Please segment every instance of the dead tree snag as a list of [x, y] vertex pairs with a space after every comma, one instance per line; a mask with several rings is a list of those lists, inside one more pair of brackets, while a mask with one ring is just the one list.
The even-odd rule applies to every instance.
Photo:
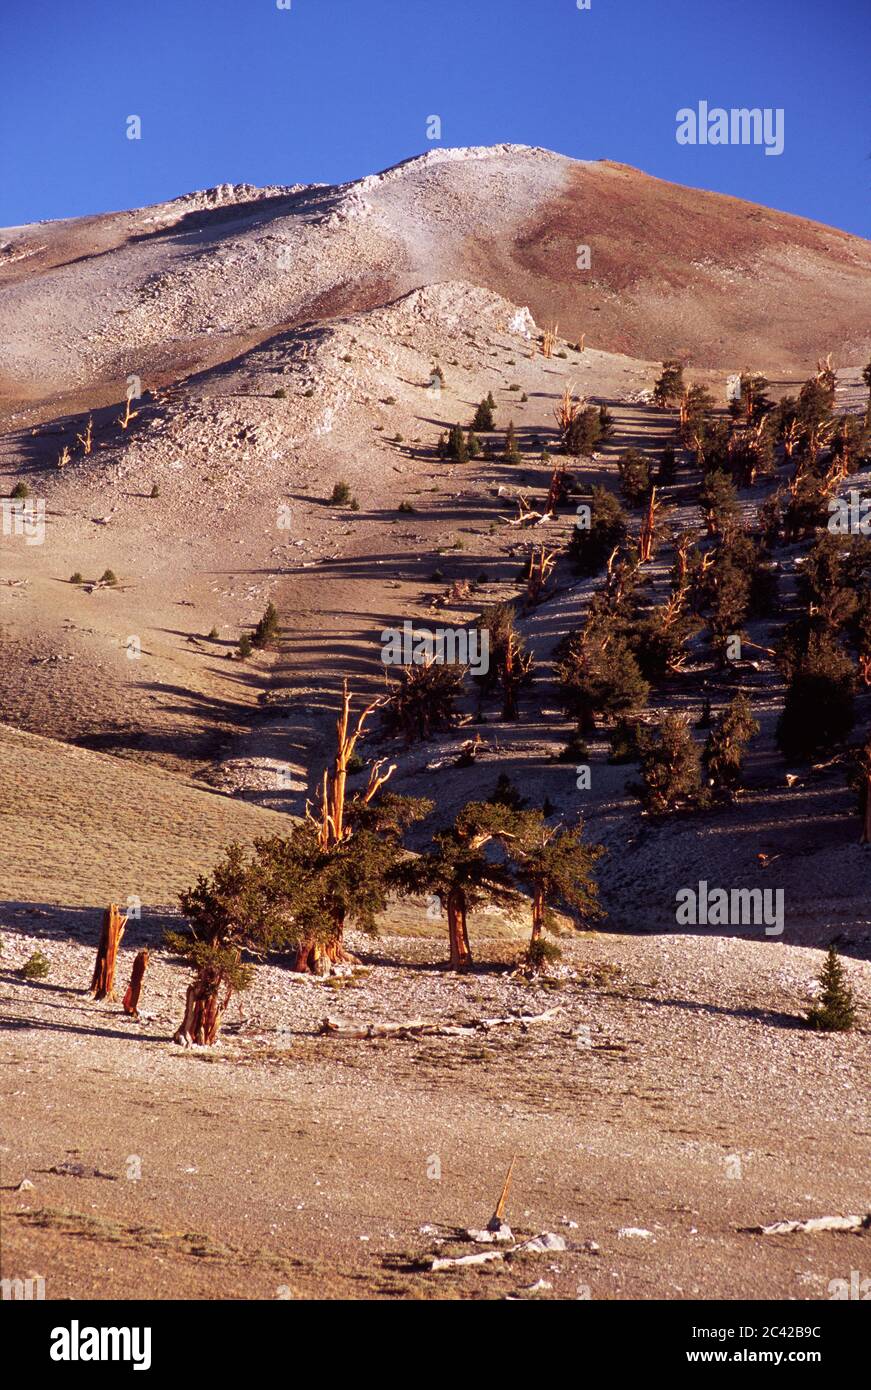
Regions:
[[117, 905], [111, 903], [104, 913], [100, 940], [90, 988], [93, 997], [98, 1000], [114, 999], [114, 978], [118, 951], [127, 923], [127, 918], [122, 919]]

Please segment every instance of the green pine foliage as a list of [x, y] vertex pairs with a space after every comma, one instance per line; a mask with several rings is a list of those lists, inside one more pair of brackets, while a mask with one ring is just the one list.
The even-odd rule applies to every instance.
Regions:
[[382, 719], [386, 730], [392, 734], [403, 734], [408, 744], [430, 738], [436, 731], [451, 729], [459, 717], [456, 705], [462, 692], [464, 668], [455, 665], [433, 662], [429, 664], [416, 664], [402, 667], [397, 681], [392, 684], [387, 702], [382, 709]]
[[699, 500], [709, 536], [724, 535], [735, 525], [740, 512], [736, 489], [730, 476], [718, 468], [707, 473], [700, 489]]
[[623, 453], [618, 460], [621, 496], [628, 507], [639, 507], [648, 497], [651, 485], [650, 466], [648, 460], [637, 449], [631, 448]]
[[38, 949], [33, 952], [25, 963], [19, 968], [18, 973], [23, 979], [32, 980], [38, 980], [47, 977], [50, 972], [51, 964], [48, 958]]
[[482, 432], [491, 432], [495, 429], [494, 410], [494, 403], [491, 394], [489, 397], [481, 401], [476, 408], [471, 427], [473, 431]]
[[504, 461], [511, 464], [517, 464], [522, 462], [522, 456], [517, 443], [516, 435], [513, 420], [509, 422], [506, 433], [503, 454]]
[[740, 784], [744, 757], [748, 743], [759, 731], [760, 726], [753, 716], [749, 699], [742, 693], [738, 693], [716, 719], [709, 734], [703, 755], [703, 760], [709, 784], [715, 795], [729, 797], [737, 790]]
[[447, 436], [442, 436], [439, 445], [439, 456], [445, 460], [451, 460], [461, 463], [467, 462], [469, 457], [467, 439], [460, 424], [456, 424], [450, 428]]
[[638, 745], [641, 780], [628, 788], [639, 798], [647, 811], [655, 815], [662, 815], [681, 810], [697, 808], [705, 804], [706, 796], [702, 783], [701, 752], [691, 735], [686, 717], [677, 713], [668, 713], [656, 726], [638, 726]]
[[563, 441], [566, 452], [574, 456], [591, 456], [605, 436], [603, 431], [602, 412], [605, 412], [605, 428], [608, 432], [608, 438], [613, 432], [613, 423], [606, 407], [589, 406], [577, 413], [566, 430]]
[[782, 663], [792, 668], [783, 711], [777, 726], [777, 743], [787, 761], [809, 761], [818, 753], [829, 753], [849, 735], [855, 721], [854, 699], [856, 680], [853, 662], [838, 641], [825, 633], [811, 633], [804, 655], [784, 650], [781, 657]]
[[643, 677], [630, 641], [623, 635], [587, 633], [573, 634], [559, 646], [555, 668], [564, 707], [569, 717], [575, 719], [582, 734], [593, 733], [597, 717], [608, 721], [643, 708], [649, 696], [649, 684]]
[[[577, 571], [584, 575], [593, 575], [601, 571], [610, 555], [625, 539], [628, 526], [626, 515], [616, 496], [604, 487], [594, 486], [590, 501], [580, 504], [578, 521], [573, 531], [569, 547], [569, 555]], [[589, 512], [581, 512], [580, 508], [589, 508]], [[589, 525], [581, 525], [582, 521], [589, 521]]]
[[277, 610], [271, 600], [256, 626], [251, 641], [253, 647], [259, 649], [266, 649], [273, 645], [280, 633], [280, 627]]
[[818, 978], [820, 989], [817, 1001], [807, 1014], [808, 1026], [817, 1031], [850, 1031], [856, 1023], [857, 1014], [853, 992], [847, 980], [845, 971], [836, 948], [833, 944], [829, 949]]
[[655, 383], [653, 390], [653, 400], [658, 407], [663, 408], [676, 404], [681, 398], [684, 392], [683, 369], [682, 363], [677, 359], [668, 359], [662, 363], [662, 373]]

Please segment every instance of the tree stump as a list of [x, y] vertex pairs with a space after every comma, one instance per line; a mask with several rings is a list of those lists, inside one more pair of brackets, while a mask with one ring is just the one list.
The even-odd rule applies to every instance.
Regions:
[[123, 1008], [126, 1013], [134, 1017], [138, 1017], [138, 1008], [145, 972], [148, 964], [149, 954], [148, 949], [144, 949], [135, 956], [132, 970], [131, 979], [123, 999]]
[[119, 946], [126, 927], [127, 919], [122, 919], [117, 905], [111, 903], [104, 913], [101, 935], [90, 990], [96, 1000], [114, 999], [114, 977]]

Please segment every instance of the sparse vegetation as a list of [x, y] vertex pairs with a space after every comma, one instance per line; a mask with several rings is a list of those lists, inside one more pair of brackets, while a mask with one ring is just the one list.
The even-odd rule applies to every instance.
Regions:
[[352, 498], [350, 487], [347, 482], [343, 481], [335, 482], [329, 501], [330, 505], [337, 506], [346, 506], [350, 505]]
[[651, 488], [650, 466], [648, 460], [637, 450], [632, 448], [625, 451], [618, 460], [621, 494], [626, 505], [630, 507], [638, 507], [647, 497]]
[[33, 951], [25, 963], [20, 967], [18, 972], [22, 978], [29, 980], [37, 980], [46, 978], [49, 974], [51, 969], [51, 963], [48, 957], [38, 949]]
[[277, 610], [271, 600], [257, 624], [251, 638], [251, 643], [254, 648], [261, 649], [266, 649], [274, 645], [280, 633], [280, 627]]

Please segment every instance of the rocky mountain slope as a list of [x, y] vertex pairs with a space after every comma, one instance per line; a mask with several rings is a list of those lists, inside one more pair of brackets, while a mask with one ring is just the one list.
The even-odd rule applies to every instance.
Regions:
[[[0, 231], [0, 395], [19, 403], [69, 400], [95, 404], [116, 398], [130, 373], [152, 385], [224, 361], [282, 331], [383, 304], [417, 287], [445, 280], [470, 281], [529, 308], [541, 324], [557, 319], [568, 339], [586, 338], [596, 348], [652, 359], [680, 351], [700, 366], [806, 371], [823, 341], [843, 359], [864, 360], [871, 348], [868, 279], [871, 251], [861, 238], [738, 200], [669, 184], [617, 163], [575, 161], [545, 150], [510, 145], [476, 149], [437, 149], [385, 172], [337, 187], [317, 185], [262, 189], [230, 184], [150, 208]], [[579, 269], [581, 247], [589, 247], [589, 269]]]

